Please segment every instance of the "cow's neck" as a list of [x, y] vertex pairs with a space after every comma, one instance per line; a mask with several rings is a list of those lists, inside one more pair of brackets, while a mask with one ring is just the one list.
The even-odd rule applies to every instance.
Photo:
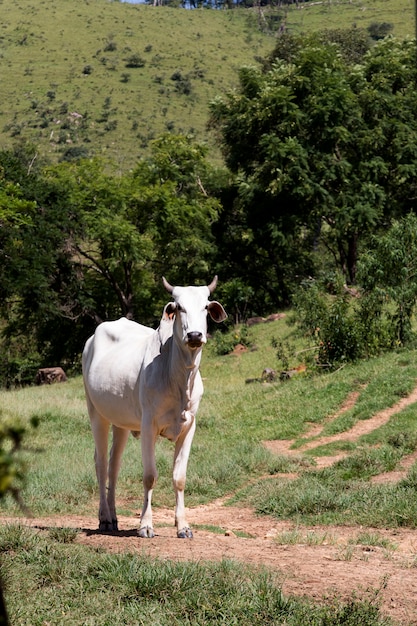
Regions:
[[173, 348], [171, 356], [171, 367], [177, 371], [182, 371], [187, 378], [198, 370], [200, 364], [202, 347], [192, 350], [181, 344], [177, 344], [174, 338], [173, 344]]

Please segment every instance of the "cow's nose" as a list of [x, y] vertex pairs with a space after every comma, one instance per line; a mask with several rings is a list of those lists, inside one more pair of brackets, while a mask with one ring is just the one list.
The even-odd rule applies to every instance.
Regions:
[[198, 331], [187, 332], [187, 338], [188, 344], [192, 347], [197, 347], [201, 346], [203, 337], [202, 333]]

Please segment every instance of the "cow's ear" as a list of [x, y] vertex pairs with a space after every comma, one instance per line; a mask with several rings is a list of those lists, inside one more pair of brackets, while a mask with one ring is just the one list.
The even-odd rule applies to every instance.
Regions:
[[163, 318], [166, 320], [172, 320], [174, 317], [177, 309], [176, 304], [175, 302], [171, 302], [166, 305], [164, 309]]
[[216, 322], [219, 323], [223, 321], [227, 318], [227, 314], [224, 309], [223, 307], [219, 302], [215, 301], [210, 301], [207, 307], [207, 308], [211, 318]]

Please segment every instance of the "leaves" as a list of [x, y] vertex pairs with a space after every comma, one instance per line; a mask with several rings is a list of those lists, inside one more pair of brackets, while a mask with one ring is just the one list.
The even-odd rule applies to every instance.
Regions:
[[[337, 260], [349, 283], [355, 281], [357, 259], [361, 244], [376, 228], [385, 226], [386, 220], [404, 214], [415, 205], [417, 172], [417, 130], [415, 70], [415, 46], [413, 42], [386, 38], [370, 49], [357, 40], [361, 55], [348, 58], [349, 37], [343, 38], [340, 33], [324, 33], [302, 38], [285, 36], [265, 64], [264, 71], [244, 67], [239, 74], [240, 88], [211, 103], [211, 124], [219, 132], [226, 163], [241, 179], [239, 201], [254, 229], [254, 240], [270, 262], [279, 229], [292, 246], [296, 240], [308, 255], [312, 240], [316, 249], [326, 250]], [[280, 248], [282, 260], [289, 253]], [[277, 260], [282, 273], [286, 264]], [[259, 284], [261, 276], [254, 280]]]

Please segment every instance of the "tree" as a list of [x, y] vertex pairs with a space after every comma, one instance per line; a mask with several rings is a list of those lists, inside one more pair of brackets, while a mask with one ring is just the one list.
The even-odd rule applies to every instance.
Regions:
[[215, 169], [207, 162], [207, 147], [194, 143], [190, 137], [167, 134], [161, 136], [151, 144], [151, 156], [141, 161], [133, 172], [133, 183], [135, 190], [135, 196], [145, 214], [150, 235], [157, 251], [154, 261], [154, 275], [159, 277], [162, 273], [169, 272], [170, 282], [180, 284], [194, 284], [211, 273], [216, 255], [216, 243], [211, 229], [218, 219], [220, 205], [211, 188]]
[[49, 174], [62, 191], [67, 194], [71, 215], [68, 225], [66, 245], [71, 251], [72, 261], [79, 274], [78, 288], [84, 295], [84, 303], [90, 302], [90, 313], [97, 321], [113, 318], [118, 315], [144, 320], [149, 316], [149, 300], [163, 273], [169, 273], [171, 281], [191, 282], [207, 276], [214, 249], [214, 243], [211, 233], [211, 222], [217, 218], [217, 201], [205, 191], [204, 182], [210, 168], [205, 160], [206, 150], [182, 136], [164, 135], [153, 143], [151, 156], [141, 161], [132, 173], [122, 176], [111, 175], [99, 161], [81, 161], [77, 163], [64, 163], [50, 169]]
[[[360, 245], [375, 229], [384, 228], [387, 222], [409, 210], [415, 198], [417, 166], [417, 128], [415, 74], [415, 44], [410, 41], [383, 40], [364, 54], [361, 64], [348, 64], [337, 43], [323, 43], [313, 36], [303, 39], [302, 45], [296, 40], [287, 39], [286, 59], [278, 57], [263, 70], [251, 67], [242, 68], [239, 73], [239, 89], [211, 103], [211, 127], [217, 132], [227, 164], [236, 177], [237, 196], [229, 213], [239, 210], [243, 215], [256, 257], [261, 260], [252, 284], [257, 288], [271, 277], [275, 291], [282, 300], [290, 295], [294, 278], [311, 273], [315, 250], [326, 249], [341, 268], [348, 282], [354, 283]], [[294, 266], [294, 256], [302, 258], [302, 263]], [[271, 274], [271, 263], [275, 265], [275, 279]], [[286, 273], [286, 282], [277, 280]]]
[[77, 284], [78, 295], [71, 305], [71, 298], [67, 298], [66, 304], [71, 315], [88, 315], [97, 322], [119, 315], [134, 318], [134, 280], [138, 281], [152, 256], [152, 246], [144, 225], [144, 215], [138, 210], [129, 176], [118, 176], [111, 173], [99, 159], [93, 159], [61, 164], [48, 168], [43, 175], [63, 200], [63, 211], [65, 215], [61, 223], [61, 231], [67, 254], [78, 277]]
[[395, 309], [391, 316], [392, 322], [391, 326], [395, 329], [395, 345], [403, 345], [413, 337], [412, 328], [412, 318], [417, 301], [417, 218], [415, 213], [410, 213], [400, 220], [395, 220], [387, 232], [382, 236], [373, 238], [369, 250], [362, 255], [359, 270], [360, 280], [366, 295], [373, 294], [374, 300], [378, 299], [377, 309], [388, 308], [394, 305]]
[[4, 194], [4, 205], [16, 220], [29, 207], [31, 219], [22, 222], [17, 229], [3, 229], [4, 241], [0, 251], [3, 263], [0, 269], [0, 288], [2, 292], [2, 314], [7, 323], [2, 349], [8, 355], [6, 371], [0, 371], [3, 380], [13, 379], [12, 359], [23, 358], [16, 337], [25, 337], [24, 352], [44, 361], [71, 367], [79, 362], [79, 354], [85, 340], [100, 321], [124, 316], [152, 324], [160, 314], [162, 293], [160, 282], [163, 273], [173, 282], [188, 283], [208, 280], [215, 252], [212, 224], [217, 218], [218, 202], [204, 187], [212, 174], [206, 159], [206, 150], [185, 137], [168, 135], [155, 141], [151, 157], [140, 162], [134, 171], [123, 175], [112, 171], [111, 165], [96, 159], [66, 162], [29, 171], [20, 155], [14, 163], [9, 154], [2, 154], [9, 176], [20, 184], [6, 180], [0, 190], [0, 208]]

